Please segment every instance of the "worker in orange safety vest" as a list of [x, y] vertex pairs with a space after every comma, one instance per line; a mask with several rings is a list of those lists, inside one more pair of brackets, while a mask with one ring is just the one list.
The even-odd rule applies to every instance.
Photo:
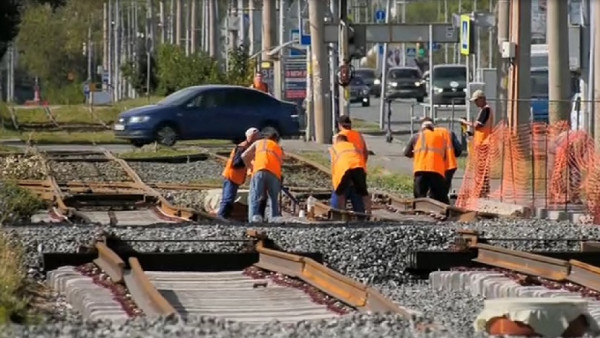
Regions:
[[257, 128], [249, 128], [245, 133], [246, 139], [234, 147], [231, 152], [222, 174], [224, 178], [223, 188], [220, 205], [218, 213], [219, 218], [228, 219], [231, 214], [239, 186], [245, 183], [248, 170], [242, 158], [243, 152], [251, 146], [255, 141], [259, 139], [260, 134]]
[[261, 202], [267, 195], [271, 213], [270, 218], [279, 217], [280, 213], [278, 202], [278, 197], [281, 190], [282, 182], [282, 170], [284, 155], [283, 149], [279, 146], [279, 135], [277, 131], [271, 128], [267, 128], [264, 132], [264, 138], [255, 142], [242, 154], [242, 158], [248, 167], [252, 166], [252, 175], [250, 183], [250, 191], [248, 201], [249, 222], [262, 222], [263, 218], [260, 214]]
[[335, 137], [333, 146], [329, 149], [331, 157], [331, 170], [333, 190], [336, 197], [337, 205], [331, 205], [338, 209], [345, 209], [346, 201], [349, 191], [348, 187], [353, 186], [355, 192], [363, 199], [366, 214], [371, 214], [371, 200], [368, 192], [366, 180], [366, 165], [361, 151], [344, 135], [339, 134]]
[[[446, 128], [438, 126], [434, 126], [434, 131], [438, 133], [444, 137], [446, 144], [446, 165], [447, 165], [445, 173], [446, 191], [444, 196], [448, 197], [450, 192], [453, 177], [457, 169], [457, 159], [462, 153], [462, 147], [457, 137], [453, 132]], [[449, 204], [450, 202], [449, 197], [445, 203]]]
[[255, 75], [253, 83], [250, 86], [250, 88], [253, 88], [261, 91], [265, 93], [270, 94], [268, 85], [263, 81], [263, 78], [262, 73], [258, 72]]
[[447, 143], [445, 137], [438, 132], [435, 132], [432, 120], [427, 118], [422, 123], [420, 132], [414, 135], [410, 140], [404, 151], [405, 156], [414, 159], [413, 165], [414, 181], [414, 198], [422, 198], [430, 196], [434, 199], [443, 203], [447, 203], [446, 183], [445, 178], [447, 163]]
[[[474, 103], [479, 109], [479, 110], [476, 120], [473, 122], [462, 119], [460, 124], [474, 129], [473, 136], [473, 155], [478, 156], [483, 156], [482, 158], [478, 158], [476, 162], [481, 166], [485, 166], [489, 157], [489, 144], [494, 125], [493, 113], [491, 108], [488, 104], [484, 92], [481, 90], [474, 91], [470, 101]], [[482, 189], [480, 197], [486, 197], [490, 190], [489, 170], [482, 170], [486, 173], [483, 179]]]

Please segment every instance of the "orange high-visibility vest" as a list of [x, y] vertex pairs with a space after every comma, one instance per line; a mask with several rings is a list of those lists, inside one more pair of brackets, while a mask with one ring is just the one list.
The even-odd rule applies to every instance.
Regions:
[[346, 136], [349, 142], [353, 144], [358, 150], [361, 154], [361, 155], [364, 154], [365, 148], [366, 150], [366, 145], [362, 136], [360, 132], [354, 130], [348, 129], [344, 129], [339, 132], [339, 134]]
[[256, 148], [253, 169], [253, 175], [257, 173], [258, 171], [263, 170], [269, 171], [279, 179], [281, 179], [283, 160], [283, 151], [279, 145], [275, 141], [267, 139], [256, 141]]
[[419, 133], [414, 148], [414, 173], [419, 172], [435, 172], [445, 177], [446, 167], [446, 141], [442, 134], [426, 129]]
[[454, 151], [454, 147], [453, 145], [451, 132], [447, 129], [442, 127], [435, 127], [434, 130], [445, 138], [446, 142], [446, 154], [447, 166], [446, 170], [451, 170], [457, 168], [457, 160]]
[[258, 83], [254, 82], [250, 87], [261, 91], [267, 93], [269, 92], [267, 83], [262, 82]]
[[490, 113], [487, 120], [486, 124], [479, 128], [475, 128], [474, 135], [473, 139], [474, 147], [476, 147], [480, 145], [489, 143], [489, 135], [492, 133], [494, 124], [493, 119], [493, 112], [488, 104], [481, 109], [490, 108]]
[[365, 169], [365, 162], [362, 154], [351, 142], [339, 142], [330, 147], [329, 149], [331, 157], [331, 171], [333, 188], [337, 189], [342, 180], [343, 177], [348, 170], [359, 168]]
[[[233, 168], [233, 164], [236, 151], [237, 147], [235, 147], [232, 151], [223, 171], [222, 176], [227, 179], [238, 185], [242, 185], [245, 181], [246, 177], [246, 167], [238, 168]], [[245, 141], [237, 145], [238, 147], [247, 148], [247, 142]]]

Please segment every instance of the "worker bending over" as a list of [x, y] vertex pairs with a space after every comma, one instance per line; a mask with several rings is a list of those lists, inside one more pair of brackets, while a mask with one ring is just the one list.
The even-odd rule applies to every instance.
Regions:
[[[338, 135], [343, 135], [347, 137], [348, 141], [354, 145], [362, 156], [365, 164], [364, 168], [366, 173], [367, 164], [369, 153], [366, 143], [362, 134], [357, 131], [352, 129], [352, 125], [350, 117], [346, 115], [342, 115], [338, 117], [338, 127], [339, 131]], [[363, 213], [365, 212], [365, 207], [362, 196], [357, 193], [353, 185], [347, 187], [347, 191], [343, 195], [351, 201], [353, 211]], [[337, 196], [333, 191], [331, 198], [331, 205], [338, 205]]]
[[476, 159], [477, 172], [485, 172], [482, 184], [482, 189], [480, 197], [485, 197], [490, 191], [489, 166], [489, 146], [490, 136], [493, 130], [494, 125], [493, 116], [491, 108], [487, 103], [485, 95], [482, 90], [476, 90], [471, 97], [470, 101], [475, 103], [479, 110], [476, 120], [473, 122], [462, 119], [460, 124], [470, 127], [474, 129], [473, 144], [473, 155], [480, 157]]
[[221, 201], [218, 213], [218, 217], [225, 219], [229, 218], [231, 214], [239, 186], [245, 183], [248, 168], [242, 158], [243, 152], [249, 148], [255, 141], [259, 139], [260, 134], [257, 128], [249, 128], [245, 133], [245, 140], [234, 147], [226, 164], [222, 174], [224, 178], [223, 188]]
[[447, 201], [445, 174], [446, 174], [447, 162], [446, 156], [447, 152], [447, 142], [444, 136], [440, 132], [435, 132], [433, 123], [431, 119], [425, 118], [422, 123], [420, 132], [412, 137], [404, 151], [404, 155], [410, 158], [414, 158], [413, 164], [414, 180], [414, 198], [420, 198], [427, 197], [429, 194], [434, 199], [443, 203]]
[[446, 204], [450, 204], [449, 195], [452, 183], [453, 177], [457, 169], [457, 158], [461, 155], [462, 151], [462, 147], [455, 133], [446, 128], [438, 126], [434, 126], [434, 131], [438, 133], [444, 137], [446, 144], [446, 160], [447, 167], [445, 173], [446, 190], [444, 195], [446, 198]]
[[329, 149], [331, 157], [331, 169], [333, 189], [337, 204], [331, 206], [340, 209], [345, 209], [346, 200], [348, 196], [350, 186], [353, 186], [355, 193], [362, 198], [367, 214], [371, 214], [371, 202], [367, 187], [366, 178], [366, 168], [364, 158], [359, 150], [348, 139], [345, 135], [337, 134], [334, 140], [334, 144]]
[[263, 221], [261, 214], [261, 201], [267, 196], [271, 212], [270, 219], [280, 216], [278, 201], [278, 196], [281, 189], [282, 179], [282, 169], [284, 154], [282, 149], [279, 145], [279, 136], [276, 130], [270, 128], [263, 134], [264, 138], [255, 142], [241, 155], [244, 162], [248, 167], [252, 167], [252, 175], [250, 183], [250, 190], [248, 200], [249, 222], [259, 222]]

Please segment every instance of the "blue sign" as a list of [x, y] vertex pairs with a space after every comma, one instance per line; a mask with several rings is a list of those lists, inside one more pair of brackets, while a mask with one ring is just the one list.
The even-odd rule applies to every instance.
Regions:
[[301, 45], [307, 46], [311, 44], [310, 31], [310, 23], [308, 19], [301, 19], [301, 26], [300, 28], [301, 32], [300, 41]]
[[460, 51], [462, 55], [471, 55], [470, 44], [470, 17], [468, 14], [460, 16], [461, 25], [460, 44]]
[[83, 91], [86, 96], [88, 95], [90, 91], [90, 87], [89, 84], [85, 83], [87, 84], [84, 84], [83, 89]]
[[434, 42], [432, 46], [432, 50], [435, 51], [439, 51], [441, 49], [441, 45], [440, 43], [436, 43]]
[[407, 48], [406, 51], [406, 56], [409, 57], [414, 57], [412, 58], [416, 57], [417, 51], [416, 53], [416, 48]]
[[[292, 56], [300, 56], [305, 54], [306, 53], [302, 53], [302, 51], [297, 48], [294, 48], [298, 46], [297, 45], [296, 43], [289, 47], [289, 55]], [[299, 29], [292, 29], [290, 32], [290, 40], [294, 41], [298, 41], [299, 44], [301, 38], [300, 31]]]
[[108, 72], [106, 70], [104, 73], [103, 71], [102, 78], [102, 83], [107, 85], [108, 83], [109, 85], [110, 76]]
[[386, 12], [383, 10], [377, 10], [375, 13], [375, 21], [377, 22], [381, 22], [385, 21]]

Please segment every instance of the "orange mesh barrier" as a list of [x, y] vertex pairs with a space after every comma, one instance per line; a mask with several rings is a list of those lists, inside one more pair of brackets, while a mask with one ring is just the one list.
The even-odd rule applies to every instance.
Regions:
[[473, 149], [467, 160], [463, 182], [458, 195], [457, 205], [469, 209], [476, 210], [482, 198], [531, 207], [562, 208], [577, 206], [587, 209], [596, 223], [600, 224], [600, 155], [595, 155], [593, 139], [584, 131], [572, 131], [566, 121], [551, 125], [536, 123], [510, 128], [503, 122], [497, 125], [489, 138], [489, 143]]

